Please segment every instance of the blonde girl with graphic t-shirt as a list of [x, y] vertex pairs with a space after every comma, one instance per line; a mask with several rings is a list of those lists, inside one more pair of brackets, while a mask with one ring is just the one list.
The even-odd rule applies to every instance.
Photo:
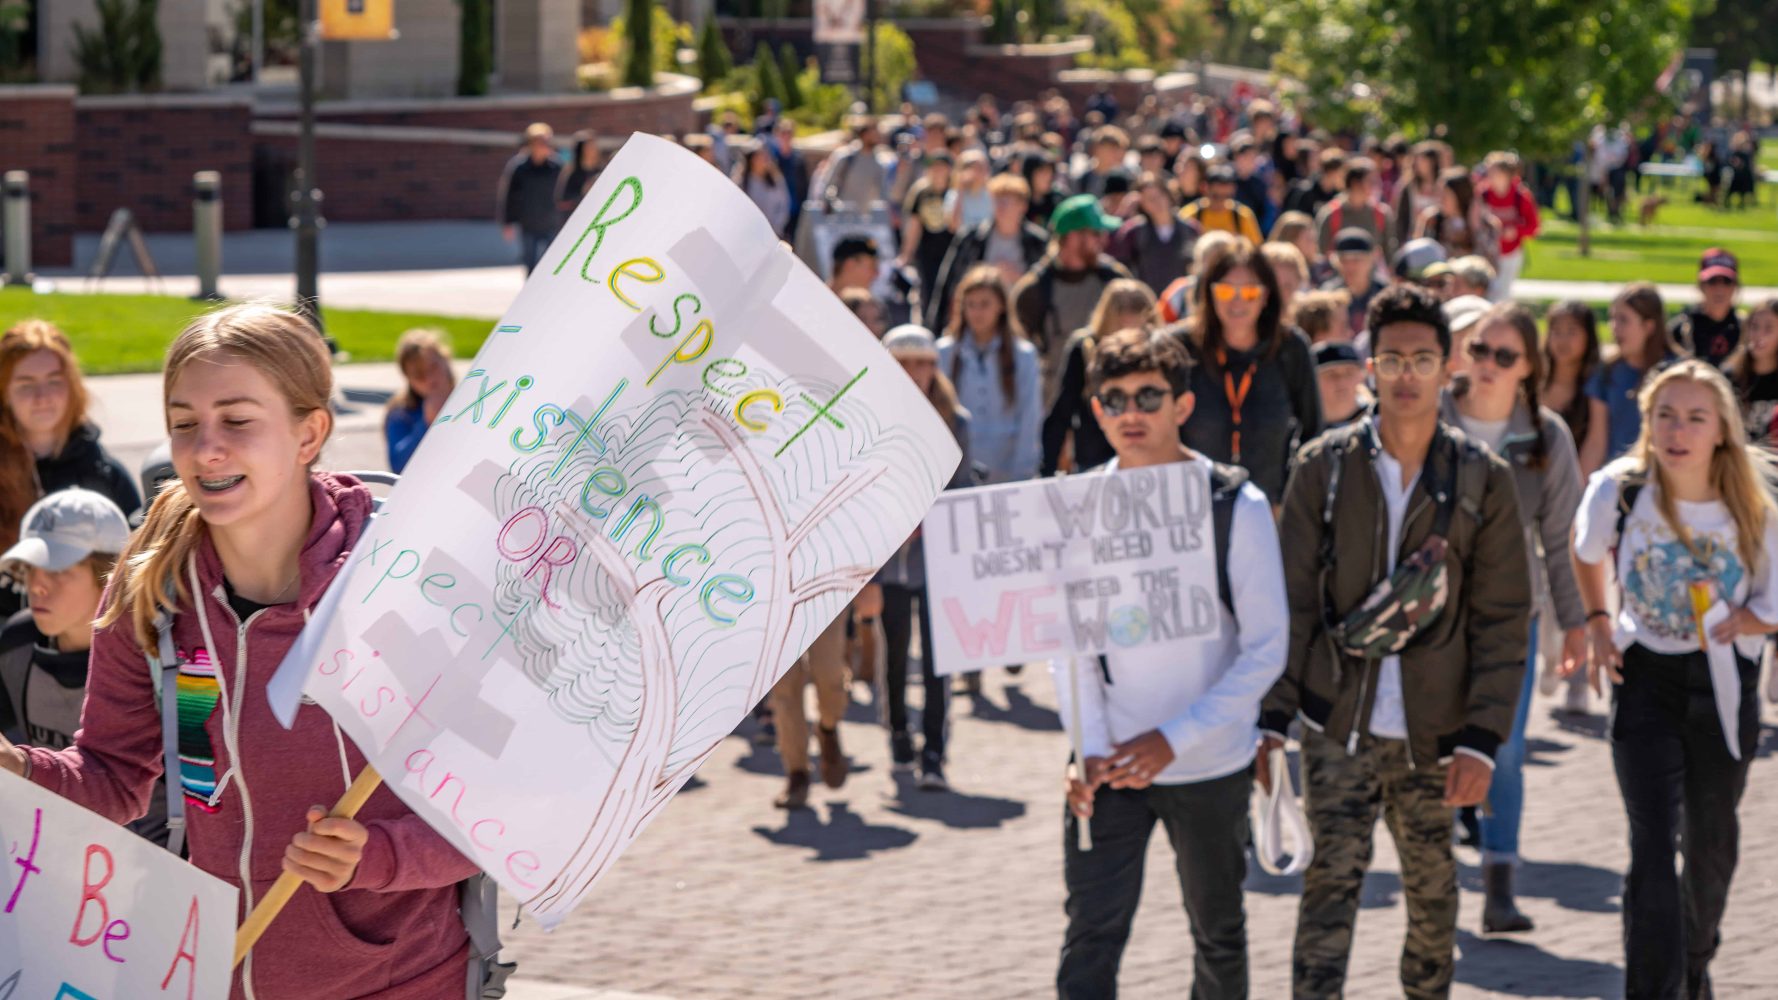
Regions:
[[[1610, 737], [1614, 765], [1629, 820], [1631, 860], [1623, 895], [1627, 996], [1709, 996], [1708, 964], [1715, 951], [1738, 850], [1737, 814], [1759, 728], [1755, 695], [1758, 657], [1767, 634], [1778, 629], [1778, 515], [1760, 451], [1748, 445], [1736, 397], [1727, 379], [1704, 362], [1688, 359], [1656, 375], [1641, 392], [1642, 435], [1625, 456], [1592, 476], [1575, 526], [1575, 569], [1587, 615], [1593, 685], [1609, 678], [1613, 691]], [[1702, 587], [1715, 614], [1728, 613], [1701, 638], [1693, 585]], [[1612, 562], [1621, 599], [1615, 618], [1606, 608], [1606, 564]], [[1730, 655], [1732, 671], [1713, 675], [1704, 641]], [[1683, 876], [1676, 872], [1675, 851], [1683, 829]], [[1717, 685], [1734, 687], [1719, 702]]]

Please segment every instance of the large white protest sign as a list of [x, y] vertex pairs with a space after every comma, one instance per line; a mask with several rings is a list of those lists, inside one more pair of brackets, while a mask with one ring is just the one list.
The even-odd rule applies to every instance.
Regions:
[[115, 1000], [164, 997], [194, 1000], [225, 997], [229, 994], [238, 890], [112, 822], [20, 778], [0, 772], [0, 843], [7, 852], [0, 884], [0, 998], [55, 1000]]
[[1164, 465], [946, 492], [925, 519], [922, 532], [937, 672], [945, 675], [1062, 656], [1082, 656], [1218, 633], [1220, 624], [1209, 476], [1199, 463], [1179, 462]]
[[899, 367], [840, 301], [779, 242], [745, 194], [693, 154], [652, 136], [634, 135], [606, 169], [480, 352], [274, 683], [273, 702], [288, 718], [297, 686], [334, 716], [406, 802], [550, 926], [562, 917], [910, 533], [961, 458], [949, 431]]

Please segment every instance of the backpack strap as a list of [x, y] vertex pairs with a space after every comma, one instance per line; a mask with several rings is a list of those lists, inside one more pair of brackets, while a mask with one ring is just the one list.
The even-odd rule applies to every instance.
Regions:
[[1617, 562], [1617, 554], [1627, 522], [1633, 511], [1642, 489], [1648, 484], [1646, 478], [1640, 475], [1634, 475], [1616, 480], [1618, 488], [1618, 499], [1615, 515], [1615, 525], [1610, 548], [1612, 566], [1615, 574]]
[[[172, 634], [174, 614], [163, 608], [157, 613], [154, 624], [157, 635], [157, 651], [146, 657], [152, 687], [160, 710], [163, 750], [163, 786], [166, 804], [168, 837], [166, 847], [174, 855], [182, 855], [186, 825], [182, 782], [180, 777], [178, 695], [179, 662]], [[176, 591], [170, 577], [167, 586], [168, 601], [176, 601]]]
[[1238, 627], [1238, 616], [1233, 599], [1229, 575], [1229, 553], [1234, 511], [1241, 489], [1250, 480], [1247, 471], [1238, 466], [1213, 463], [1210, 476], [1214, 549], [1219, 597]]
[[460, 915], [469, 937], [470, 957], [465, 995], [468, 1000], [498, 1000], [506, 995], [506, 981], [516, 969], [516, 963], [498, 961], [501, 944], [498, 925], [498, 885], [487, 875], [480, 872], [458, 884]]

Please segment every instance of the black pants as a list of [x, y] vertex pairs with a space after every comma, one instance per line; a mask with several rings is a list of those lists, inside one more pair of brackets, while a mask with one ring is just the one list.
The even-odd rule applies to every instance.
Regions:
[[891, 734], [903, 734], [909, 731], [906, 690], [915, 602], [918, 601], [918, 622], [923, 660], [922, 673], [924, 696], [922, 723], [924, 742], [922, 753], [929, 761], [944, 761], [947, 713], [948, 685], [945, 678], [938, 676], [933, 666], [933, 645], [930, 615], [924, 589], [885, 583], [882, 619], [886, 642], [886, 671], [885, 686]]
[[[1626, 955], [1625, 995], [1629, 998], [1672, 998], [1690, 994], [1703, 979], [1720, 940], [1719, 928], [1738, 855], [1738, 808], [1758, 735], [1757, 663], [1737, 657], [1740, 677], [1739, 762], [1728, 753], [1718, 716], [1706, 658], [1702, 653], [1664, 655], [1633, 644], [1624, 654], [1623, 684], [1615, 686], [1611, 722], [1611, 745], [1615, 770], [1628, 817], [1631, 857], [1623, 895], [1624, 944]], [[1683, 875], [1675, 871], [1676, 852], [1684, 855]]]
[[1143, 790], [1098, 789], [1091, 821], [1092, 851], [1079, 852], [1074, 817], [1065, 811], [1065, 871], [1068, 923], [1057, 976], [1058, 996], [1064, 1000], [1110, 1000], [1116, 996], [1118, 970], [1139, 902], [1149, 838], [1158, 818], [1172, 844], [1195, 951], [1191, 997], [1195, 1000], [1240, 1000], [1248, 995], [1248, 968], [1242, 884], [1247, 871], [1245, 851], [1252, 770], [1248, 768], [1222, 778], [1182, 785], [1155, 785]]

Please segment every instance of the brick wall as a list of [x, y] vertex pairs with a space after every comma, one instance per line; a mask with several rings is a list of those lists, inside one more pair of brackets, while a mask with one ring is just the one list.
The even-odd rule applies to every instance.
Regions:
[[188, 231], [192, 224], [191, 175], [203, 169], [221, 173], [225, 230], [247, 229], [252, 225], [252, 106], [244, 99], [173, 95], [84, 97], [75, 102], [79, 164], [75, 214], [80, 231], [102, 231], [116, 207], [130, 208], [144, 231]]
[[[983, 23], [980, 19], [956, 18], [952, 19], [898, 19], [893, 23], [907, 33], [914, 47], [920, 76], [949, 92], [971, 98], [980, 93], [994, 93], [1004, 101], [1032, 97], [1054, 86], [1058, 73], [1073, 68], [1076, 55], [1088, 49], [1073, 41], [1040, 46], [995, 46], [981, 43]], [[812, 48], [812, 23], [806, 19], [761, 19], [723, 18], [718, 21], [725, 40], [738, 61], [751, 60], [756, 44], [765, 40], [776, 50], [786, 41], [806, 55]]]
[[[496, 185], [505, 164], [517, 148], [503, 132], [484, 136], [440, 136], [405, 128], [321, 127], [317, 132], [317, 179], [323, 194], [322, 213], [329, 221], [360, 222], [429, 219], [493, 219]], [[275, 183], [287, 190], [288, 178], [296, 162], [297, 140], [293, 130], [268, 123], [255, 130], [261, 183]]]
[[[697, 130], [699, 120], [693, 106], [699, 90], [699, 82], [687, 77], [674, 77], [649, 92], [622, 89], [603, 94], [545, 95], [427, 100], [325, 102], [317, 108], [317, 122], [324, 124], [398, 126], [420, 128], [464, 129], [507, 132], [516, 137], [529, 124], [538, 120], [549, 124], [562, 136], [587, 128], [608, 135], [626, 135], [635, 130], [663, 134], [683, 134]], [[294, 106], [260, 107], [260, 120], [294, 120], [297, 112]]]
[[0, 172], [23, 169], [30, 172], [33, 267], [70, 267], [73, 257], [77, 164], [75, 133], [75, 87], [45, 85], [41, 86], [0, 86]]

